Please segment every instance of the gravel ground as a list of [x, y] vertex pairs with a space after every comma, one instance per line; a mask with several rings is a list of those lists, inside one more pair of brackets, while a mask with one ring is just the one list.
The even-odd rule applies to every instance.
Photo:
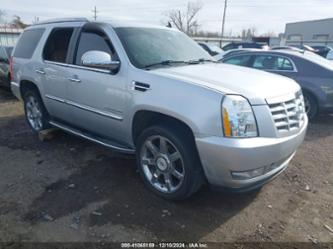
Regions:
[[144, 187], [135, 168], [135, 161], [133, 157], [115, 153], [105, 148], [59, 131], [51, 140], [42, 143], [28, 128], [23, 115], [22, 104], [13, 98], [9, 92], [0, 88], [0, 242], [17, 241], [44, 242], [85, 242], [110, 241], [114, 242], [133, 241], [183, 241], [228, 242], [238, 241], [319, 242], [333, 242], [333, 217], [333, 116], [323, 116], [310, 125], [306, 139], [287, 170], [276, 179], [257, 191], [245, 194], [235, 194], [215, 192], [205, 188], [189, 200], [175, 203], [165, 201], [155, 196]]

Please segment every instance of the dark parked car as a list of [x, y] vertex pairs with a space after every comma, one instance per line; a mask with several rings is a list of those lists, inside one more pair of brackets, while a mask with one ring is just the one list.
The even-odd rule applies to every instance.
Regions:
[[218, 60], [221, 59], [224, 52], [221, 48], [216, 45], [207, 43], [205, 42], [198, 42], [199, 45], [207, 52], [216, 59]]
[[325, 58], [327, 58], [328, 53], [333, 50], [330, 46], [322, 45], [316, 45], [318, 46], [313, 46], [311, 47], [315, 49], [317, 54]]
[[8, 87], [10, 87], [10, 64], [9, 66], [10, 57], [13, 47], [1, 46], [0, 47], [0, 85]]
[[265, 44], [258, 43], [252, 42], [232, 42], [222, 47], [223, 50], [226, 51], [233, 49], [246, 48], [262, 49], [266, 47], [269, 47]]
[[288, 50], [278, 50], [264, 51], [259, 50], [255, 51], [243, 51], [233, 55], [224, 57], [222, 62], [236, 65], [249, 67], [282, 75], [294, 79], [302, 88], [304, 96], [306, 108], [309, 118], [313, 119], [320, 113], [333, 113], [333, 63], [311, 52], [299, 52]]

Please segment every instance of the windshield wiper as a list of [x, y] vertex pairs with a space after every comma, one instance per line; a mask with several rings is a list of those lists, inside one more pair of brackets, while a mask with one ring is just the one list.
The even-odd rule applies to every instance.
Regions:
[[219, 63], [216, 61], [211, 59], [207, 59], [202, 58], [198, 59], [186, 61], [184, 61], [178, 60], [180, 61], [174, 60], [166, 60], [159, 62], [147, 65], [142, 68], [147, 69], [148, 69], [152, 67], [159, 66], [168, 66], [174, 64], [189, 64], [187, 65], [199, 64], [204, 62], [208, 62]]
[[219, 62], [211, 59], [207, 59], [202, 58], [195, 60], [191, 60], [186, 63], [191, 64], [197, 64], [207, 62], [217, 63]]
[[150, 69], [148, 68], [156, 66], [162, 65], [160, 66], [175, 64], [185, 64], [188, 62], [182, 61], [170, 60], [167, 60], [163, 61], [147, 65], [146, 65], [142, 68], [146, 69]]

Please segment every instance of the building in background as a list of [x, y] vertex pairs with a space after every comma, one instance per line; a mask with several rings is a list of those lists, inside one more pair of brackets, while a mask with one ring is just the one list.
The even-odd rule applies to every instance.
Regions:
[[13, 25], [0, 25], [0, 46], [14, 46], [19, 36], [23, 30], [12, 26]]
[[300, 22], [288, 23], [286, 24], [285, 33], [286, 45], [300, 45], [305, 44], [310, 45], [326, 45], [333, 46], [333, 18], [327, 18], [329, 19], [313, 20]]

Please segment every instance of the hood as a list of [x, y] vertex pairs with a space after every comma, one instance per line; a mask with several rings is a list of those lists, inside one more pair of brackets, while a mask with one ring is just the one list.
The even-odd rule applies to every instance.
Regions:
[[300, 89], [299, 85], [294, 80], [281, 76], [254, 69], [250, 69], [245, 67], [229, 65], [220, 63], [205, 63], [207, 64], [190, 65], [178, 67], [160, 68], [161, 69], [151, 70], [150, 72], [157, 75], [197, 85], [227, 94], [238, 94], [247, 98], [252, 105], [261, 105], [266, 104], [265, 99], [277, 97], [294, 93]]

